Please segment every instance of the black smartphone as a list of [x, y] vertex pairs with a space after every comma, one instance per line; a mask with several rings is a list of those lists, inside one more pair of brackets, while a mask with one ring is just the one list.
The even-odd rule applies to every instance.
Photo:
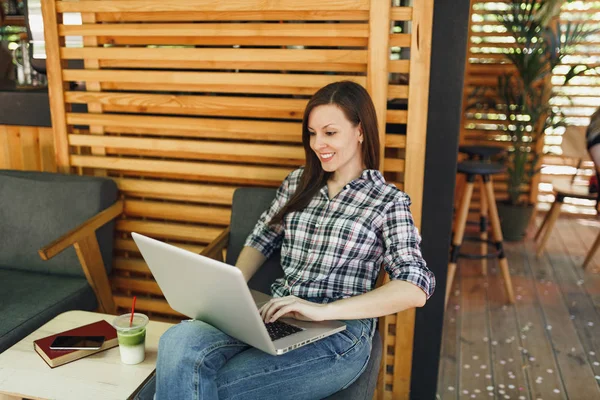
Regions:
[[100, 349], [103, 344], [105, 340], [105, 336], [57, 336], [54, 340], [50, 346], [50, 350], [95, 350]]

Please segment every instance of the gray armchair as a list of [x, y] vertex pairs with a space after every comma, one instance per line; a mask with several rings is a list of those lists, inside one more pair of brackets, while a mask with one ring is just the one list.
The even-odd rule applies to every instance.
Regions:
[[[234, 265], [243, 247], [244, 243], [263, 211], [267, 209], [275, 196], [276, 189], [250, 188], [240, 188], [235, 191], [233, 198], [230, 226], [209, 245], [203, 250], [202, 255], [223, 261], [223, 250], [227, 248], [225, 263]], [[326, 400], [365, 400], [373, 398], [377, 381], [382, 354], [382, 344], [380, 335], [378, 330], [376, 330], [370, 359], [366, 369], [356, 382], [347, 388], [326, 398]], [[277, 278], [284, 275], [280, 265], [280, 252], [276, 251], [257, 272], [248, 283], [250, 288], [265, 293], [270, 293], [270, 284]], [[155, 390], [155, 378], [153, 377], [140, 391], [134, 399], [141, 400], [152, 400]]]
[[111, 179], [93, 177], [25, 171], [0, 170], [0, 353], [60, 313], [70, 310], [98, 310], [114, 314], [115, 308], [107, 275], [111, 268], [114, 233], [114, 218], [123, 212], [123, 203], [117, 201], [117, 186]]

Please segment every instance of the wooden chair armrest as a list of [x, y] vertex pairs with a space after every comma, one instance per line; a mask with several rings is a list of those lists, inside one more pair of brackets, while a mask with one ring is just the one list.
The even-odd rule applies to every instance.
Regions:
[[87, 237], [93, 235], [97, 229], [109, 222], [118, 216], [123, 212], [124, 205], [122, 201], [119, 201], [96, 215], [48, 245], [38, 250], [40, 257], [44, 260], [48, 260], [61, 252], [70, 246], [81, 241]]
[[223, 231], [199, 254], [219, 261], [223, 261], [222, 253], [224, 248], [228, 245], [230, 231], [230, 227], [228, 227]]

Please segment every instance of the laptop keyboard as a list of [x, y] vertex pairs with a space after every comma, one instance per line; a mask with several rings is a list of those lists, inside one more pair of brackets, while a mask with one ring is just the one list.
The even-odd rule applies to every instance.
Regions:
[[302, 331], [304, 329], [282, 322], [278, 320], [272, 323], [265, 323], [265, 325], [269, 334], [270, 338], [274, 341], [281, 338], [285, 337], [298, 332]]

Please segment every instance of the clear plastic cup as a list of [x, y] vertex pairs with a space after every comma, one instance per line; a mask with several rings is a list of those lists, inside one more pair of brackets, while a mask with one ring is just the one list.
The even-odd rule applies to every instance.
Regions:
[[146, 315], [139, 313], [135, 313], [130, 327], [131, 313], [118, 316], [114, 319], [113, 324], [117, 332], [120, 354], [122, 363], [131, 365], [141, 363], [145, 358], [145, 347], [146, 327], [149, 321]]

